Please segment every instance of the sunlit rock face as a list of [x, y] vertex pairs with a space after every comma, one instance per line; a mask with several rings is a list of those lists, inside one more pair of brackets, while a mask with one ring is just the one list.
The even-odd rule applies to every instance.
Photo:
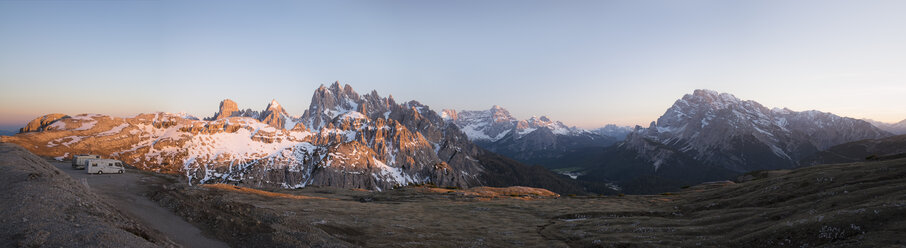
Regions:
[[43, 131], [48, 126], [52, 123], [58, 120], [65, 118], [69, 118], [69, 116], [62, 114], [57, 113], [53, 114], [49, 114], [35, 119], [31, 121], [24, 127], [19, 130], [19, 133], [34, 132]]

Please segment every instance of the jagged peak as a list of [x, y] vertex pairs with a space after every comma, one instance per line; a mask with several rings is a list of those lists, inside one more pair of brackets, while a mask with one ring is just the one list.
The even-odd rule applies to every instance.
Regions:
[[278, 113], [286, 115], [288, 115], [285, 110], [274, 98], [268, 105], [265, 110], [264, 112], [269, 112]]
[[443, 109], [441, 112], [441, 118], [445, 120], [450, 120], [454, 121], [458, 120], [458, 115], [455, 109]]
[[[726, 93], [720, 93], [714, 90], [702, 89], [697, 89], [691, 94], [687, 94], [685, 95], [674, 103], [674, 107], [695, 106], [710, 106], [711, 108], [722, 109], [741, 104], [744, 102], [732, 94]], [[754, 104], [754, 101], [746, 101], [746, 103]]]
[[710, 96], [715, 97], [719, 95], [720, 93], [714, 90], [706, 89], [695, 89], [692, 95], [697, 96]]
[[354, 92], [353, 88], [348, 84], [345, 84], [343, 90], [345, 92]]
[[238, 106], [238, 104], [234, 101], [228, 98], [225, 98], [227, 99], [223, 99], [220, 103], [220, 106], [223, 107], [225, 105], [229, 106], [230, 105], [234, 105]]

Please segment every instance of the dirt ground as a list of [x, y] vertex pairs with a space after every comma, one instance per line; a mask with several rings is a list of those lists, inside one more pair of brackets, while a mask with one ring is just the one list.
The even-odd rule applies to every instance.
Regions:
[[424, 187], [409, 187], [381, 192], [369, 192], [331, 188], [311, 188], [278, 191], [273, 193], [305, 196], [296, 199], [221, 187], [191, 187], [178, 182], [151, 196], [199, 225], [214, 229], [215, 236], [234, 246], [308, 246], [424, 247], [699, 247], [873, 247], [906, 246], [906, 188], [906, 159], [888, 161], [818, 166], [791, 171], [756, 172], [740, 179], [746, 182], [719, 182], [690, 187], [681, 192], [639, 196], [561, 197], [542, 197], [507, 195], [491, 198]]
[[150, 188], [149, 185], [167, 180], [157, 174], [142, 171], [135, 169], [127, 168], [125, 174], [105, 174], [101, 175], [87, 174], [85, 170], [76, 170], [71, 168], [71, 161], [65, 161], [47, 160], [48, 162], [89, 188], [94, 193], [102, 198], [124, 213], [136, 219], [144, 225], [162, 232], [173, 241], [180, 245], [187, 247], [229, 247], [226, 243], [203, 236], [201, 230], [189, 223], [179, 216], [148, 198]]
[[77, 246], [142, 247], [161, 246], [218, 247], [490, 247], [902, 247], [906, 244], [906, 159], [817, 166], [788, 171], [751, 172], [735, 182], [715, 182], [689, 187], [680, 192], [651, 195], [602, 196], [563, 196], [528, 188], [494, 189], [445, 189], [425, 185], [404, 187], [381, 192], [315, 187], [293, 190], [264, 191], [227, 185], [190, 185], [178, 176], [129, 171], [122, 175], [88, 175], [69, 169], [69, 163], [52, 162], [4, 145], [0, 147], [3, 189], [0, 246]]
[[0, 144], [0, 247], [173, 247], [177, 245], [160, 232], [148, 227], [136, 219], [124, 213], [90, 190], [84, 185], [48, 163], [42, 158], [36, 156], [16, 145]]

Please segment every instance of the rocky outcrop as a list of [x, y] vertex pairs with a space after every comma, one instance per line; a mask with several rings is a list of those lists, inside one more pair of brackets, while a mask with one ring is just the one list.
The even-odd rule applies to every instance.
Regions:
[[270, 104], [267, 107], [265, 111], [261, 113], [259, 120], [262, 122], [279, 129], [290, 128], [294, 128], [295, 125], [288, 127], [285, 126], [288, 119], [289, 115], [276, 100], [272, 100]]
[[220, 102], [219, 110], [212, 119], [217, 120], [228, 118], [231, 117], [236, 113], [239, 112], [238, 104], [230, 99], [226, 99]]
[[31, 121], [24, 127], [19, 129], [19, 133], [34, 132], [43, 131], [50, 125], [58, 120], [65, 118], [69, 118], [69, 116], [63, 114], [55, 113], [53, 114], [49, 114], [35, 119]]

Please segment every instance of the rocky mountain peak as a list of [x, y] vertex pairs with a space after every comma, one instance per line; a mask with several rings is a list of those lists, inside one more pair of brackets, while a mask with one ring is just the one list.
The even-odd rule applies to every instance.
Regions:
[[[342, 114], [353, 111], [362, 110], [359, 106], [363, 101], [359, 95], [348, 84], [344, 87], [341, 87], [338, 81], [332, 84], [328, 87], [321, 85], [314, 93], [312, 97], [309, 109], [303, 114], [303, 120], [307, 122], [306, 126], [316, 130], [324, 126], [334, 118]], [[368, 110], [373, 112], [373, 109]]]
[[276, 113], [281, 114], [285, 116], [289, 116], [289, 115], [285, 109], [274, 99], [267, 106], [264, 112], [262, 112], [262, 115], [266, 115], [272, 113]]
[[511, 122], [516, 120], [510, 113], [509, 111], [497, 105], [494, 105], [490, 110], [489, 108], [488, 112], [493, 119], [494, 122], [504, 123], [505, 122]]
[[296, 127], [295, 123], [287, 123], [287, 120], [291, 120], [289, 115], [274, 98], [268, 105], [265, 111], [262, 112], [258, 119], [260, 121], [276, 128], [283, 129], [292, 129]]
[[581, 130], [577, 128], [572, 128], [567, 126], [559, 121], [551, 121], [548, 117], [544, 116], [536, 117], [538, 116], [533, 116], [527, 120], [522, 120], [517, 123], [517, 129], [519, 129], [519, 135], [526, 134], [538, 129], [544, 128], [548, 129], [555, 134], [562, 135], [566, 135], [575, 134], [581, 132]]
[[456, 110], [452, 109], [443, 109], [441, 115], [442, 118], [446, 121], [454, 121], [458, 120], [458, 116]]
[[[889, 134], [876, 128], [865, 122], [818, 111], [806, 111], [798, 112], [787, 109], [769, 109], [754, 101], [749, 100], [743, 101], [730, 94], [706, 90], [697, 90], [676, 101], [673, 106], [647, 128], [637, 128], [629, 137], [634, 140], [627, 141], [627, 147], [633, 147], [638, 151], [646, 154], [640, 157], [650, 157], [655, 165], [668, 161], [654, 146], [670, 147], [689, 157], [699, 160], [706, 164], [718, 164], [732, 171], [748, 171], [758, 169], [790, 168], [801, 158], [822, 149], [838, 144], [856, 140], [883, 137]], [[661, 145], [648, 146], [647, 141], [659, 143]]]
[[219, 109], [219, 110], [212, 119], [217, 120], [227, 118], [233, 116], [233, 113], [238, 112], [239, 112], [238, 104], [234, 101], [230, 99], [225, 99], [220, 102]]
[[674, 107], [678, 105], [681, 107], [686, 106], [711, 108], [716, 109], [722, 109], [731, 107], [742, 103], [742, 101], [733, 95], [728, 93], [719, 93], [713, 90], [701, 89], [693, 91], [693, 94], [688, 94], [674, 104]]
[[272, 100], [268, 105], [266, 109], [267, 110], [283, 110], [282, 106], [274, 99], [272, 99]]

